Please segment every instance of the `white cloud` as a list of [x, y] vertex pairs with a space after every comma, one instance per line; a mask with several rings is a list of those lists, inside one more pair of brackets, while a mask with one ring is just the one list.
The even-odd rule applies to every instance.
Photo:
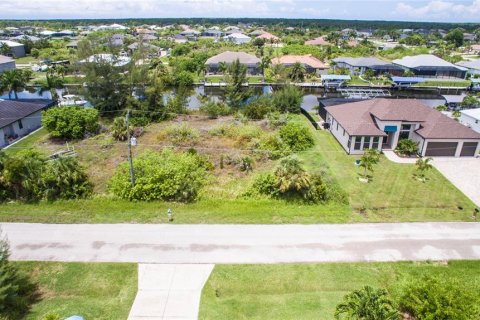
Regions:
[[457, 21], [470, 22], [479, 20], [480, 10], [480, 0], [474, 0], [471, 2], [456, 3], [451, 1], [437, 0], [433, 0], [423, 5], [417, 6], [403, 2], [398, 3], [394, 12], [396, 15], [419, 19], [420, 20]]

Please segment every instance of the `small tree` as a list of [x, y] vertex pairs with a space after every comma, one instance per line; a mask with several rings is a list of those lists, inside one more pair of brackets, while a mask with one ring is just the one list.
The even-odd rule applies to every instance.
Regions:
[[431, 170], [433, 166], [429, 163], [433, 160], [431, 157], [426, 157], [428, 158], [421, 158], [416, 161], [416, 169], [418, 173], [418, 176], [421, 181], [425, 182], [426, 178], [425, 176], [427, 171]]
[[305, 71], [306, 73], [305, 66], [299, 62], [297, 62], [291, 66], [289, 70], [289, 74], [288, 75], [290, 79], [294, 82], [303, 82], [305, 77]]
[[367, 180], [367, 172], [369, 171], [373, 173], [373, 169], [374, 165], [378, 163], [380, 158], [379, 150], [375, 149], [366, 149], [360, 160], [360, 167], [364, 168], [363, 178]]
[[66, 107], [51, 108], [43, 112], [42, 117], [42, 125], [45, 127], [52, 137], [68, 139], [80, 139], [84, 138], [86, 134], [92, 134], [96, 133], [99, 127], [98, 119], [99, 115], [97, 110], [92, 108], [86, 108], [75, 106], [64, 106]]
[[10, 254], [10, 250], [8, 242], [3, 236], [0, 229], [0, 318], [11, 319], [22, 319], [28, 310], [30, 304], [36, 300], [36, 293], [37, 289], [35, 284], [25, 275], [20, 272], [9, 260]]
[[356, 320], [400, 320], [400, 314], [396, 309], [393, 302], [389, 297], [387, 291], [383, 289], [375, 289], [369, 286], [366, 286], [360, 290], [356, 290], [350, 293], [345, 296], [343, 302], [336, 306], [335, 319]]

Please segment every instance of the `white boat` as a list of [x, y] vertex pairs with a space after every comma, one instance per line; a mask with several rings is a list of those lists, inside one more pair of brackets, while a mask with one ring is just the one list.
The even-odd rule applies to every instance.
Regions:
[[88, 101], [84, 100], [77, 96], [72, 94], [68, 94], [61, 97], [59, 104], [62, 106], [72, 106], [70, 105], [84, 106], [87, 102]]

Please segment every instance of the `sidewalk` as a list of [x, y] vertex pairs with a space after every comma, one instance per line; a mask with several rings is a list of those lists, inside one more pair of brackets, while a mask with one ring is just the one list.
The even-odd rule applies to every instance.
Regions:
[[201, 293], [204, 286], [213, 269], [214, 264], [139, 264], [138, 269], [138, 291], [128, 318], [130, 320], [170, 320], [174, 319], [179, 320], [190, 320], [197, 319], [199, 310]]
[[415, 164], [418, 159], [419, 158], [403, 158], [398, 156], [394, 151], [390, 150], [383, 150], [383, 152], [386, 158], [393, 162], [397, 163], [410, 164]]

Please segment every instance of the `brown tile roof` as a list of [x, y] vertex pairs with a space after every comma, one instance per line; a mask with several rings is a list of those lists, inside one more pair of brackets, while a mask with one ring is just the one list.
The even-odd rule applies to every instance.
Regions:
[[384, 99], [382, 98], [332, 106], [326, 108], [327, 112], [331, 114], [350, 135], [385, 135], [385, 133], [379, 129], [374, 119], [375, 118], [386, 121], [421, 122], [421, 126], [416, 132], [422, 137], [428, 139], [480, 139], [480, 134], [452, 119], [414, 99]]
[[268, 32], [266, 32], [262, 33], [263, 34], [257, 36], [257, 38], [268, 40], [278, 40], [280, 39], [276, 36]]
[[294, 64], [298, 62], [302, 64], [307, 65], [313, 68], [318, 69], [326, 69], [327, 67], [323, 62], [310, 54], [308, 55], [286, 55], [279, 58], [276, 58], [272, 59], [272, 64], [277, 64], [290, 65]]
[[307, 45], [331, 45], [331, 43], [327, 41], [326, 41], [324, 36], [320, 36], [322, 37], [318, 37], [312, 40], [309, 40], [304, 43]]

